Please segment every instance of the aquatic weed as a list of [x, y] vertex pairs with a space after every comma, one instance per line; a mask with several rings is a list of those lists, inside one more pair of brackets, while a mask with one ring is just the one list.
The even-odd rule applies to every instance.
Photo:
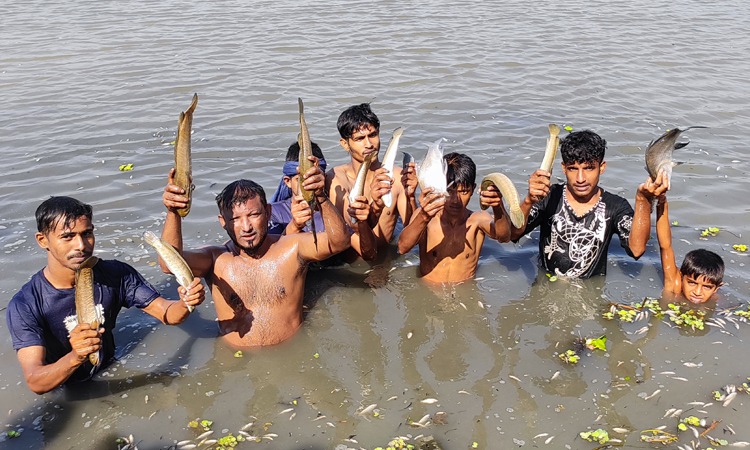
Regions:
[[579, 435], [582, 438], [590, 442], [597, 442], [600, 444], [606, 444], [610, 439], [607, 431], [602, 429], [598, 429], [590, 432], [580, 432]]

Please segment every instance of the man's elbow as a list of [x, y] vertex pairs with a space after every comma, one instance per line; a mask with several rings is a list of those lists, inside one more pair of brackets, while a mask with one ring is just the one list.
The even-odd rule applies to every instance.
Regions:
[[34, 380], [26, 379], [27, 384], [31, 391], [38, 395], [42, 395], [56, 388], [57, 386], [50, 387], [46, 385], [43, 385], [36, 382]]

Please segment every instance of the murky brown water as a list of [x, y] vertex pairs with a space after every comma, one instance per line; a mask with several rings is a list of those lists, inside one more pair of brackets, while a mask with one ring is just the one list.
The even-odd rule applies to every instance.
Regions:
[[[189, 5], [171, 2], [18, 2], [3, 6], [0, 52], [0, 151], [4, 156], [0, 220], [0, 309], [46, 259], [34, 241], [33, 211], [42, 200], [53, 194], [71, 195], [94, 205], [98, 256], [128, 261], [174, 299], [176, 283], [154, 267], [155, 255], [138, 245], [144, 229], [159, 231], [165, 214], [161, 202], [178, 114], [188, 106], [193, 91], [201, 95], [194, 122], [193, 149], [196, 185], [193, 211], [184, 224], [186, 245], [195, 246], [223, 241], [212, 196], [238, 177], [253, 178], [271, 192], [278, 182], [286, 147], [297, 138], [297, 96], [304, 98], [310, 132], [332, 166], [346, 162], [334, 125], [340, 111], [357, 102], [372, 101], [385, 135], [403, 125], [402, 148], [420, 157], [437, 137], [447, 137], [446, 150], [468, 153], [477, 163], [479, 175], [501, 170], [522, 190], [541, 161], [549, 122], [596, 130], [610, 143], [602, 186], [631, 200], [645, 176], [643, 150], [648, 142], [673, 126], [704, 125], [711, 129], [689, 131], [692, 144], [678, 153], [670, 201], [677, 258], [699, 245], [721, 253], [728, 265], [719, 308], [748, 304], [748, 256], [732, 253], [732, 244], [747, 244], [748, 166], [744, 141], [748, 133], [748, 14], [740, 2], [636, 2], [627, 3], [553, 2], [206, 2]], [[416, 277], [417, 251], [399, 257], [394, 249], [375, 268], [380, 287], [366, 285], [368, 264], [310, 272], [307, 322], [292, 340], [277, 347], [245, 352], [242, 359], [216, 339], [215, 313], [209, 300], [181, 327], [164, 327], [137, 310], [122, 313], [115, 336], [121, 361], [83, 387], [37, 396], [27, 389], [4, 322], [0, 322], [0, 413], [5, 431], [23, 429], [20, 438], [0, 441], [0, 449], [116, 448], [115, 437], [133, 433], [141, 449], [165, 448], [198, 435], [186, 423], [197, 418], [213, 420], [217, 437], [255, 420], [251, 434], [279, 436], [237, 448], [374, 448], [397, 435], [433, 434], [446, 449], [530, 447], [592, 449], [577, 433], [600, 427], [640, 449], [639, 432], [664, 425], [674, 433], [678, 420], [661, 418], [672, 407], [721, 423], [709, 435], [731, 441], [750, 441], [746, 421], [750, 402], [743, 392], [726, 409], [717, 401], [703, 412], [689, 401], [711, 402], [711, 391], [746, 380], [748, 325], [688, 333], [655, 320], [624, 325], [600, 318], [609, 301], [632, 302], [661, 292], [657, 250], [652, 242], [639, 262], [633, 262], [613, 242], [607, 279], [551, 283], [536, 267], [536, 236], [518, 246], [486, 242], [476, 279], [454, 286], [428, 286]], [[576, 337], [608, 336], [607, 352], [585, 353], [578, 366], [565, 365], [557, 357]], [[446, 423], [413, 429], [407, 421], [447, 412]], [[719, 235], [700, 242], [699, 229], [721, 226]], [[377, 403], [378, 417], [363, 418], [355, 412]], [[679, 435], [681, 446], [695, 439], [689, 430]], [[134, 171], [119, 172], [119, 165], [133, 163]], [[633, 431], [625, 436], [613, 432], [616, 426]]]

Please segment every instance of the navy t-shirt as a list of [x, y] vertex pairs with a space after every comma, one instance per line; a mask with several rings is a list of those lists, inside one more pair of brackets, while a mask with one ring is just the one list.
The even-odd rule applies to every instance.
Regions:
[[[46, 364], [54, 363], [72, 350], [69, 340], [69, 333], [78, 324], [75, 305], [75, 288], [65, 289], [55, 289], [40, 270], [21, 289], [9, 303], [6, 317], [15, 350], [32, 346], [42, 346], [46, 348]], [[115, 260], [100, 260], [93, 269], [94, 279], [94, 300], [104, 320], [100, 326], [105, 329], [102, 339], [101, 362], [107, 362], [114, 356], [115, 346], [112, 331], [115, 327], [117, 315], [123, 307], [128, 308], [132, 306], [144, 308], [159, 296], [159, 292], [129, 265]], [[91, 377], [93, 367], [87, 359], [68, 380], [81, 381]]]
[[606, 274], [608, 248], [614, 233], [618, 234], [621, 245], [632, 258], [632, 252], [628, 246], [634, 211], [626, 199], [602, 190], [600, 199], [595, 206], [581, 216], [577, 215], [569, 204], [565, 195], [566, 184], [552, 185], [548, 195], [533, 206], [530, 211], [524, 235], [540, 226], [539, 256], [542, 267], [549, 272], [556, 273], [570, 277], [588, 278], [594, 275]]

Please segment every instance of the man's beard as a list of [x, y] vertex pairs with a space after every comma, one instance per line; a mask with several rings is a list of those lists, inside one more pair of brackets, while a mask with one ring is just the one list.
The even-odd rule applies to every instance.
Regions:
[[258, 250], [263, 244], [267, 235], [266, 233], [259, 241], [257, 245], [249, 247], [244, 246], [240, 245], [238, 241], [234, 235], [230, 236], [235, 246], [243, 251], [247, 255], [253, 257], [257, 255]]

